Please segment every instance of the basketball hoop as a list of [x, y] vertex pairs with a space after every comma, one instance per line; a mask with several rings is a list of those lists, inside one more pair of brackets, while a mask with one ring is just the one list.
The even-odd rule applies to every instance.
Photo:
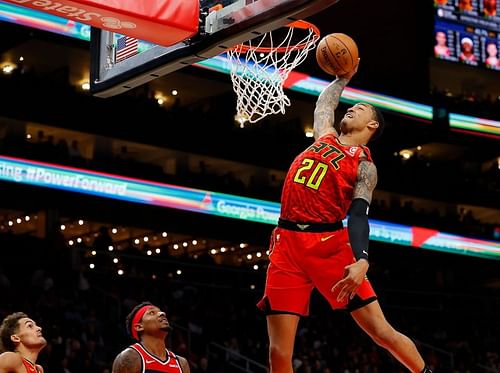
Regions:
[[289, 75], [290, 71], [304, 61], [309, 51], [314, 48], [320, 37], [319, 29], [314, 25], [308, 22], [299, 20], [288, 24], [286, 34], [282, 37], [278, 31], [272, 31], [232, 48], [227, 51], [227, 56], [231, 66], [231, 78], [234, 90], [237, 96], [237, 116], [245, 119], [251, 123], [255, 123], [270, 114], [285, 113], [286, 106], [290, 106], [290, 101], [284, 92], [283, 86]]

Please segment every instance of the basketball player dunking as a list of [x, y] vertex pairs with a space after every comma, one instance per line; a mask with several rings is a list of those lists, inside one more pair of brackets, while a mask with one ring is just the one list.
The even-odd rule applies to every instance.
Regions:
[[16, 312], [6, 317], [3, 321], [0, 327], [0, 366], [0, 373], [43, 373], [43, 368], [39, 365], [35, 363], [41, 350], [48, 344], [42, 335], [42, 328], [40, 327], [24, 313], [20, 312]]
[[[340, 134], [334, 128], [334, 113], [343, 90], [357, 70], [357, 65], [352, 72], [339, 77], [322, 92], [317, 100], [314, 116], [314, 130], [315, 142], [295, 158], [286, 177], [281, 198], [281, 214], [278, 226], [272, 233], [269, 262], [264, 296], [258, 305], [267, 315], [271, 373], [291, 373], [295, 337], [300, 316], [308, 316], [311, 290], [316, 287], [334, 309], [347, 309], [360, 327], [379, 345], [386, 349], [413, 373], [432, 372], [426, 366], [414, 343], [406, 336], [395, 330], [385, 318], [373, 289], [366, 276], [369, 265], [368, 258], [369, 227], [368, 220], [368, 210], [377, 181], [377, 172], [366, 144], [380, 133], [383, 127], [383, 118], [379, 110], [367, 103], [359, 103], [350, 108], [340, 122]], [[343, 229], [342, 220], [349, 214], [348, 227]]]
[[141, 373], [145, 372], [154, 373], [189, 373], [190, 369], [186, 359], [175, 354], [166, 348], [165, 340], [171, 328], [165, 313], [147, 301], [136, 306], [126, 318], [126, 324], [127, 330], [134, 339], [139, 342], [128, 347], [117, 356], [113, 364], [112, 373]]

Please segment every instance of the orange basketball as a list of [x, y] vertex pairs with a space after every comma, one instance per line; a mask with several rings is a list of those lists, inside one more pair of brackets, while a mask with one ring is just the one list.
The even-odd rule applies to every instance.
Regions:
[[319, 65], [326, 73], [333, 75], [343, 75], [352, 71], [358, 62], [358, 49], [354, 40], [350, 37], [341, 33], [332, 33], [322, 38], [319, 43], [316, 50], [316, 58]]

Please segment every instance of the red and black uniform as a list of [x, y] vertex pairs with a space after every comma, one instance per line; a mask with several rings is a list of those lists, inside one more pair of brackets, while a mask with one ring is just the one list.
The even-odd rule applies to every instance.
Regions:
[[25, 366], [26, 370], [27, 373], [39, 373], [38, 369], [35, 364], [32, 363], [28, 360], [24, 358], [22, 358], [23, 365]]
[[166, 360], [162, 360], [156, 356], [150, 353], [146, 350], [142, 344], [137, 343], [130, 346], [129, 348], [131, 348], [138, 352], [141, 358], [142, 364], [142, 373], [182, 373], [183, 371], [178, 358], [174, 353], [166, 349], [167, 355]]
[[265, 293], [258, 306], [268, 313], [291, 313], [301, 315], [308, 315], [310, 293], [315, 286], [329, 302], [333, 308], [343, 308], [356, 309], [376, 299], [375, 293], [367, 279], [360, 285], [356, 297], [350, 303], [337, 301], [337, 292], [333, 293], [329, 290], [343, 277], [345, 266], [355, 262], [349, 242], [348, 232], [341, 222], [346, 216], [353, 198], [353, 192], [357, 177], [359, 161], [372, 161], [368, 147], [343, 145], [334, 134], [328, 134], [319, 139], [296, 158], [289, 169], [283, 188], [281, 204], [281, 217], [277, 228], [273, 231], [270, 247], [270, 264], [268, 270]]

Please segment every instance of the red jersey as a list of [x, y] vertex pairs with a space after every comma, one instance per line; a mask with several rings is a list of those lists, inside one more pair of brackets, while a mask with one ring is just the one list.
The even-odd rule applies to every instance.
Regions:
[[328, 134], [315, 141], [310, 147], [296, 157], [291, 166], [286, 177], [282, 193], [281, 204], [281, 218], [289, 221], [301, 223], [332, 223], [340, 221], [346, 217], [353, 195], [353, 191], [357, 178], [358, 167], [360, 160], [372, 161], [369, 149], [364, 146], [357, 146], [343, 145], [334, 134]]
[[135, 344], [130, 346], [130, 348], [134, 349], [140, 354], [142, 362], [142, 373], [183, 373], [178, 357], [172, 352], [166, 349], [167, 355], [166, 360], [162, 360], [148, 352], [139, 342]]
[[23, 365], [25, 366], [26, 370], [27, 373], [39, 373], [38, 370], [38, 368], [32, 363], [26, 359], [24, 358], [22, 358]]

